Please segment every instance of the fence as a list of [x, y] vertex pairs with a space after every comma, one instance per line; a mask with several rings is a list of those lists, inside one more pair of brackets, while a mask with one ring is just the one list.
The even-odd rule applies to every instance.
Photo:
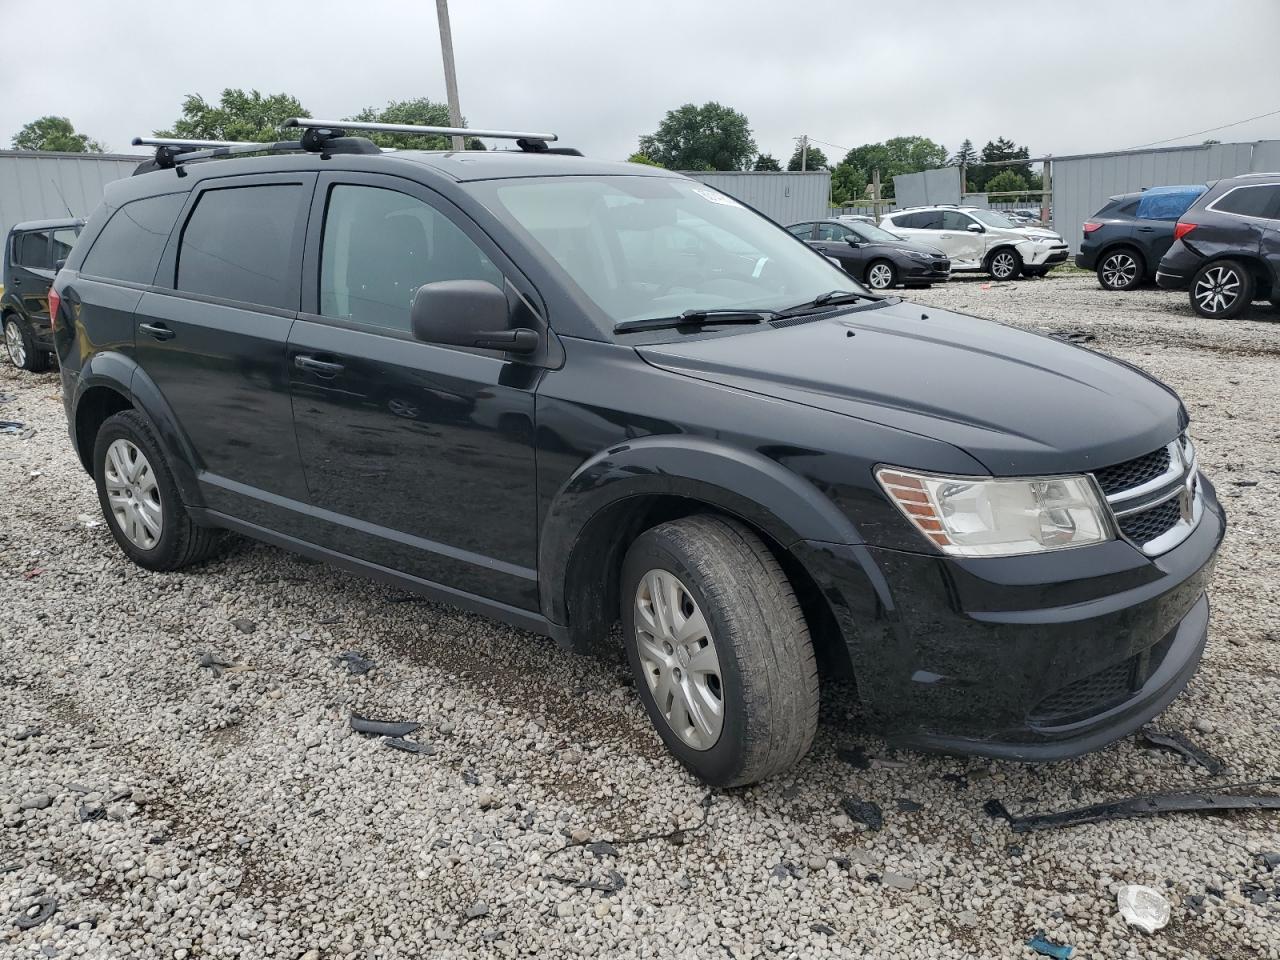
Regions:
[[708, 172], [688, 171], [684, 174], [715, 188], [749, 205], [782, 225], [829, 217], [830, 184], [831, 176], [829, 170], [799, 172], [782, 172], [732, 171]]
[[89, 215], [101, 200], [105, 184], [131, 175], [137, 164], [147, 158], [118, 155], [83, 154], [16, 151], [0, 151], [0, 237], [6, 236], [13, 224], [24, 221]]

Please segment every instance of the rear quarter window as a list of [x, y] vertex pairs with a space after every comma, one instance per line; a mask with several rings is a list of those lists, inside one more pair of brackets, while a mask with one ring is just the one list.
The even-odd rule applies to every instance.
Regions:
[[137, 200], [123, 205], [112, 215], [94, 241], [80, 268], [83, 275], [148, 285], [154, 281], [160, 257], [178, 214], [186, 198], [186, 194], [170, 194]]
[[1263, 218], [1275, 218], [1280, 216], [1280, 184], [1262, 184], [1234, 187], [1209, 205], [1210, 210], [1244, 216]]

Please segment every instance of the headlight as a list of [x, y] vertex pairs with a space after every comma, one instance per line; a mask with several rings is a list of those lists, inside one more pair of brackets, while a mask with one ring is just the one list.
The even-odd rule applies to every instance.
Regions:
[[878, 468], [875, 475], [885, 491], [912, 524], [943, 552], [958, 556], [1007, 556], [1049, 551], [1104, 542], [1113, 538], [1110, 520], [1093, 480], [1086, 476], [1005, 479], [955, 478], [915, 473], [891, 467]]
[[902, 251], [910, 258], [920, 260], [930, 260], [934, 259], [935, 255], [922, 252], [923, 251], [906, 250], [908, 251]]

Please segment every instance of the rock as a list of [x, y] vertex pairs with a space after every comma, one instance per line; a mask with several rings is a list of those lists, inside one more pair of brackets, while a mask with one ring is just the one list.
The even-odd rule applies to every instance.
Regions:
[[1216, 730], [1216, 725], [1212, 722], [1202, 717], [1197, 717], [1192, 722], [1193, 728], [1199, 732], [1205, 734], [1213, 734]]
[[979, 916], [974, 912], [969, 910], [965, 910], [959, 912], [956, 916], [958, 921], [966, 926], [973, 927], [978, 925], [979, 921]]
[[489, 912], [489, 908], [486, 902], [481, 900], [476, 900], [466, 909], [465, 914], [468, 919], [473, 919], [487, 915]]
[[489, 789], [481, 789], [478, 795], [478, 802], [481, 809], [486, 810], [496, 806], [496, 801], [494, 795]]
[[885, 871], [881, 877], [881, 881], [883, 885], [896, 889], [905, 891], [909, 891], [913, 889], [916, 883], [915, 879], [909, 876], [889, 871]]
[[824, 870], [827, 864], [827, 858], [822, 856], [810, 856], [807, 861], [807, 865], [810, 870], [817, 871]]
[[318, 949], [313, 948], [300, 956], [298, 960], [320, 960], [320, 953]]
[[591, 838], [591, 832], [584, 828], [576, 828], [572, 830], [570, 837], [571, 842], [577, 844], [584, 844]]
[[37, 793], [24, 798], [21, 802], [21, 809], [26, 810], [44, 810], [51, 806], [52, 800], [48, 794], [44, 793]]
[[609, 903], [603, 901], [598, 903], [594, 909], [594, 914], [597, 919], [603, 919], [609, 915], [611, 911], [611, 907]]
[[574, 904], [570, 901], [563, 901], [557, 904], [556, 910], [557, 916], [561, 918], [569, 918], [573, 916], [574, 912]]
[[231, 625], [243, 634], [252, 634], [256, 629], [256, 622], [245, 618], [238, 618], [231, 621]]

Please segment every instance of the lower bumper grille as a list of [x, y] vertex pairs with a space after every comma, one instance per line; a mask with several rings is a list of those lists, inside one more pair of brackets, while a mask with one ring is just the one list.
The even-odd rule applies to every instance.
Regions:
[[1098, 712], [1124, 699], [1133, 692], [1137, 657], [1132, 657], [1122, 662], [1069, 684], [1038, 703], [1027, 716], [1032, 723], [1045, 723]]

